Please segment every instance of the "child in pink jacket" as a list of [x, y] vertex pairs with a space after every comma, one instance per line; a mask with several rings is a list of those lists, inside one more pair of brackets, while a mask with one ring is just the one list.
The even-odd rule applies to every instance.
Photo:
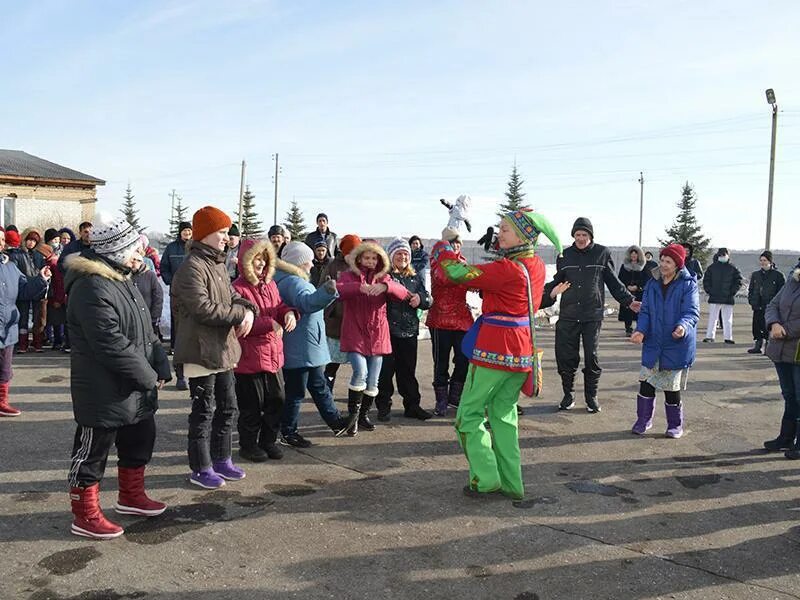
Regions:
[[392, 279], [388, 274], [390, 263], [385, 251], [377, 243], [363, 242], [348, 255], [349, 271], [342, 272], [337, 282], [337, 289], [344, 309], [340, 341], [341, 351], [347, 352], [353, 371], [349, 386], [348, 409], [350, 420], [347, 435], [356, 435], [359, 428], [369, 431], [374, 430], [374, 425], [368, 418], [368, 413], [378, 392], [378, 379], [380, 374], [383, 356], [392, 353], [386, 303], [388, 298], [403, 301], [409, 301], [412, 295], [405, 287]]
[[242, 349], [242, 356], [234, 370], [236, 395], [239, 407], [238, 427], [241, 458], [254, 462], [263, 462], [269, 459], [281, 459], [284, 453], [276, 444], [285, 396], [285, 390], [282, 372], [284, 357], [282, 336], [284, 331], [292, 331], [296, 324], [296, 317], [293, 311], [281, 301], [278, 289], [273, 279], [276, 261], [275, 250], [269, 241], [244, 240], [238, 248], [238, 266], [240, 275], [232, 284], [235, 291], [258, 307], [259, 313], [249, 334], [238, 339]]

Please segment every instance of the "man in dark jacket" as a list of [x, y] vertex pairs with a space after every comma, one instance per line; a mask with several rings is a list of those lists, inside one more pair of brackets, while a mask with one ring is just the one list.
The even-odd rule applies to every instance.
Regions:
[[308, 234], [305, 239], [305, 243], [313, 250], [317, 242], [321, 240], [325, 242], [330, 256], [334, 257], [338, 246], [337, 235], [328, 228], [328, 216], [324, 213], [319, 213], [316, 218], [317, 229]]
[[111, 447], [116, 445], [118, 460], [119, 497], [114, 509], [119, 513], [152, 516], [161, 514], [167, 505], [150, 499], [144, 491], [144, 470], [152, 455], [156, 432], [154, 414], [157, 408], [157, 392], [170, 377], [168, 360], [153, 332], [144, 300], [130, 279], [130, 268], [140, 246], [138, 232], [123, 219], [108, 226], [100, 226], [92, 233], [92, 248], [69, 259], [65, 283], [69, 299], [67, 317], [72, 345], [71, 364], [71, 391], [74, 415], [77, 424], [69, 473], [70, 495], [74, 520], [70, 529], [74, 534], [95, 539], [117, 538], [124, 530], [104, 517], [99, 504], [99, 486]]
[[82, 252], [90, 247], [90, 242], [93, 226], [91, 222], [86, 221], [79, 224], [79, 228], [78, 237], [70, 241], [62, 250], [57, 264], [62, 273], [66, 273], [66, 268], [65, 263], [66, 259], [69, 255]]
[[[178, 238], [166, 246], [161, 261], [161, 278], [167, 286], [171, 286], [173, 277], [185, 259], [186, 247], [187, 242], [192, 239], [192, 224], [188, 222], [180, 222]], [[174, 352], [175, 342], [177, 335], [177, 321], [174, 309], [170, 303], [170, 344], [171, 352]], [[176, 388], [181, 391], [188, 390], [188, 384], [184, 375], [182, 364], [175, 363], [176, 379]]]
[[742, 285], [742, 276], [740, 272], [730, 261], [730, 255], [727, 248], [720, 248], [716, 255], [716, 260], [708, 267], [703, 278], [703, 288], [708, 296], [709, 308], [709, 318], [706, 336], [702, 341], [709, 344], [715, 340], [717, 319], [722, 315], [724, 340], [726, 344], [735, 344], [733, 337], [733, 317], [735, 297]]
[[558, 372], [561, 377], [564, 396], [559, 406], [559, 410], [570, 410], [574, 405], [574, 378], [580, 362], [579, 349], [582, 341], [584, 352], [584, 394], [588, 412], [595, 413], [600, 411], [597, 395], [599, 380], [602, 371], [597, 356], [599, 334], [604, 316], [606, 286], [620, 305], [637, 312], [641, 305], [617, 277], [611, 256], [607, 248], [593, 242], [593, 226], [588, 218], [581, 217], [576, 220], [571, 231], [574, 242], [557, 261], [557, 272], [552, 282], [545, 286], [541, 308], [553, 305], [558, 294], [563, 293], [560, 305], [559, 319], [556, 325], [555, 350]]
[[765, 321], [765, 311], [768, 304], [778, 293], [785, 283], [785, 277], [775, 266], [772, 253], [768, 249], [759, 256], [760, 269], [751, 274], [748, 292], [748, 301], [753, 310], [752, 331], [755, 346], [747, 351], [751, 354], [759, 354], [769, 338], [769, 334]]
[[693, 244], [686, 242], [681, 244], [686, 251], [686, 255], [685, 268], [698, 280], [702, 279], [703, 275], [703, 269], [698, 259], [693, 256]]

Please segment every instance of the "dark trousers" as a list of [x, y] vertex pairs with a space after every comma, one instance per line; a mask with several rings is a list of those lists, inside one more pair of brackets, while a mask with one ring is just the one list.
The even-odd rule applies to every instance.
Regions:
[[418, 407], [421, 399], [418, 382], [416, 378], [416, 370], [418, 346], [417, 336], [404, 338], [391, 336], [392, 354], [384, 356], [379, 379], [379, 392], [375, 402], [377, 407], [383, 407], [387, 408], [391, 406], [391, 398], [394, 392], [393, 378], [396, 378], [398, 392], [402, 398], [404, 409], [408, 410], [413, 407]]
[[175, 343], [177, 332], [177, 326], [175, 313], [171, 309], [170, 314], [170, 347], [174, 352]]
[[[43, 331], [42, 314], [42, 310], [43, 304], [39, 301], [26, 301], [22, 302], [17, 302], [17, 307], [19, 311], [19, 326], [19, 332], [36, 330], [41, 323]], [[32, 326], [29, 330], [29, 322], [32, 316]]]
[[753, 309], [752, 326], [752, 334], [754, 340], [765, 340], [769, 338], [765, 320], [765, 309]]
[[233, 371], [229, 370], [211, 375], [189, 379], [189, 384], [192, 406], [189, 417], [188, 452], [190, 467], [193, 472], [212, 467], [212, 462], [225, 460], [231, 456], [232, 432], [232, 425], [237, 412], [237, 400], [235, 392], [235, 380]]
[[796, 364], [783, 362], [777, 362], [775, 365], [784, 402], [784, 410], [783, 419], [800, 421], [800, 364]]
[[78, 426], [75, 434], [68, 481], [71, 487], [88, 487], [102, 480], [106, 466], [108, 455], [112, 445], [116, 445], [119, 467], [128, 468], [137, 468], [148, 464], [151, 459], [156, 436], [155, 418], [151, 416], [137, 423], [117, 428], [106, 428]]
[[577, 322], [560, 319], [556, 324], [555, 345], [555, 350], [558, 372], [561, 377], [564, 394], [571, 394], [574, 390], [574, 381], [576, 372], [580, 362], [580, 347], [582, 341], [584, 356], [584, 392], [586, 400], [596, 398], [599, 381], [602, 370], [598, 361], [598, 344], [602, 321]]
[[285, 398], [284, 382], [282, 372], [275, 373], [265, 372], [253, 374], [235, 374], [235, 388], [239, 411], [238, 423], [239, 441], [240, 447], [251, 449], [257, 446], [265, 449], [275, 444], [279, 430]]
[[308, 390], [315, 404], [320, 415], [327, 425], [332, 428], [336, 426], [341, 418], [324, 374], [324, 366], [290, 369], [284, 368], [283, 373], [285, 381], [285, 394], [286, 398], [280, 426], [281, 432], [285, 437], [297, 433], [301, 404], [305, 396], [305, 391]]
[[14, 354], [14, 345], [10, 345], [0, 349], [0, 383], [9, 383], [13, 376], [12, 365], [12, 361]]
[[[466, 381], [468, 366], [468, 360], [462, 352], [461, 345], [466, 331], [461, 331], [430, 328], [434, 366], [434, 387], [446, 387], [450, 381], [462, 383]], [[450, 356], [452, 350], [454, 367], [452, 377], [449, 372]]]

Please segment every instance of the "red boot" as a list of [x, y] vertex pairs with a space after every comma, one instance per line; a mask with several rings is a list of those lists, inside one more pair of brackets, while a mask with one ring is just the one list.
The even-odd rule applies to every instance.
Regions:
[[121, 536], [124, 532], [123, 528], [106, 519], [99, 506], [99, 484], [96, 483], [86, 488], [74, 487], [69, 491], [74, 519], [70, 529], [73, 534], [94, 539], [111, 539]]
[[39, 353], [43, 353], [43, 332], [41, 332], [34, 330], [33, 337], [33, 348], [34, 352]]
[[150, 499], [146, 494], [144, 487], [144, 476], [145, 466], [135, 468], [128, 468], [118, 467], [119, 496], [115, 508], [117, 513], [150, 516], [156, 516], [162, 514], [167, 508], [167, 504]]
[[15, 417], [20, 415], [22, 411], [20, 411], [8, 403], [9, 381], [4, 383], [0, 383], [0, 417]]
[[28, 331], [26, 330], [19, 330], [19, 338], [17, 348], [17, 353], [27, 353], [29, 344]]

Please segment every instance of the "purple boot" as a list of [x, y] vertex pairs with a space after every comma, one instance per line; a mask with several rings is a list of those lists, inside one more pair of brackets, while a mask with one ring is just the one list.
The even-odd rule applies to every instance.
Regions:
[[666, 437], [677, 439], [683, 436], [683, 408], [682, 403], [677, 405], [665, 404], [665, 408], [668, 427], [665, 433]]
[[447, 386], [434, 386], [435, 398], [435, 407], [434, 414], [438, 416], [446, 416], [448, 405], [448, 390]]
[[652, 422], [654, 411], [655, 398], [637, 395], [637, 419], [632, 428], [631, 432], [638, 435], [642, 435], [652, 427]]
[[224, 479], [234, 481], [244, 479], [246, 475], [242, 469], [234, 465], [230, 457], [221, 461], [217, 461], [213, 463], [213, 469], [215, 473]]

